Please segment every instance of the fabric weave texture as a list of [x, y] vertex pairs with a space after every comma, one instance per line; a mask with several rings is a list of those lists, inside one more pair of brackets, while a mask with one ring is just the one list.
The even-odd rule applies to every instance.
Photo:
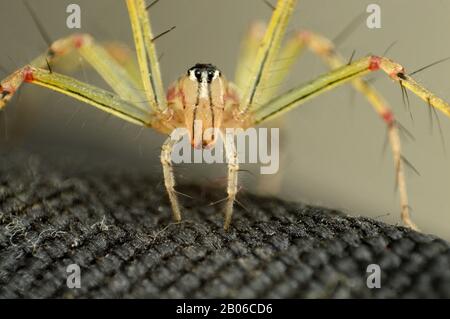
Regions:
[[[244, 208], [237, 204], [231, 228], [227, 233], [222, 230], [221, 204], [211, 205], [225, 196], [223, 189], [195, 186], [183, 186], [178, 189], [193, 198], [181, 197], [185, 212], [182, 224], [171, 223], [171, 211], [163, 185], [160, 180], [119, 170], [112, 172], [69, 173], [59, 167], [10, 158], [0, 166], [0, 298], [353, 298], [391, 298], [450, 297], [450, 245], [442, 239], [364, 217], [349, 217], [336, 211], [242, 193], [238, 198]], [[381, 271], [381, 288], [368, 289], [366, 281], [368, 264], [379, 264]], [[81, 289], [69, 289], [66, 284], [68, 274], [66, 270], [71, 263], [81, 267]]]

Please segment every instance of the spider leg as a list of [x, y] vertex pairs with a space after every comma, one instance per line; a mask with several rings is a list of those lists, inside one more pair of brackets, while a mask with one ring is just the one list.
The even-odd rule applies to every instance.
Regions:
[[[373, 71], [382, 70], [392, 79], [396, 81], [426, 102], [431, 106], [441, 111], [448, 116], [450, 116], [450, 105], [446, 102], [432, 93], [422, 86], [409, 76], [405, 74], [404, 68], [400, 65], [384, 57], [376, 56], [369, 56], [356, 61], [347, 65], [342, 66], [327, 73], [306, 84], [293, 89], [273, 99], [257, 110], [252, 114], [254, 124], [258, 124], [268, 120], [274, 118], [291, 109], [302, 104], [312, 98], [336, 87], [363, 76]], [[402, 219], [409, 227], [416, 228], [410, 219], [407, 204], [402, 203]], [[396, 144], [397, 146], [394, 150], [394, 156], [398, 156], [400, 152], [400, 143], [398, 138], [398, 134], [394, 134], [395, 131], [390, 130], [391, 145]], [[367, 98], [370, 98], [372, 103], [381, 103], [382, 100], [378, 100], [372, 91], [364, 91], [368, 87], [360, 84], [358, 88], [364, 92]], [[385, 109], [386, 113], [381, 113], [381, 115], [388, 125], [394, 127], [394, 118], [390, 109]], [[399, 188], [403, 194], [401, 196], [407, 200], [405, 188], [404, 177], [399, 181]], [[402, 160], [400, 156], [400, 159], [395, 158], [397, 171]]]
[[[250, 27], [244, 36], [241, 45], [237, 66], [235, 72], [234, 84], [236, 85], [239, 92], [251, 81], [252, 73], [251, 67], [260, 47], [267, 28], [266, 24], [262, 22], [255, 22]], [[270, 77], [270, 82], [263, 87], [260, 87], [260, 91], [257, 103], [260, 105], [269, 100], [274, 94], [280, 86], [283, 77], [281, 73], [287, 74], [289, 65], [285, 66], [285, 62], [294, 61], [298, 58], [284, 48], [280, 52], [274, 60], [272, 65], [269, 69]], [[264, 181], [265, 178], [269, 178], [269, 176], [261, 176], [258, 180], [258, 192], [263, 193], [276, 193], [280, 192], [284, 173], [280, 171], [276, 174], [270, 176], [270, 183]], [[278, 128], [283, 131], [285, 129], [283, 117], [273, 121], [269, 126]], [[281, 162], [285, 162], [284, 158]]]
[[266, 29], [266, 24], [261, 22], [257, 22], [252, 24], [242, 40], [237, 65], [235, 70], [234, 83], [241, 91], [251, 80], [252, 73], [251, 72], [251, 67], [263, 39]]
[[[450, 117], [450, 105], [446, 102], [432, 93], [409, 76], [405, 72], [404, 68], [399, 64], [387, 58], [378, 56], [368, 56], [333, 70], [326, 74], [322, 75], [310, 82], [290, 90], [268, 102], [253, 112], [252, 116], [253, 120], [253, 124], [258, 124], [264, 121], [274, 118], [295, 107], [302, 104], [312, 98], [336, 87], [374, 71], [381, 70], [385, 73], [393, 80], [400, 83], [403, 87], [409, 90], [431, 106], [439, 110]], [[385, 114], [386, 118], [391, 115]]]
[[145, 102], [138, 83], [134, 81], [131, 76], [106, 49], [96, 43], [90, 35], [86, 34], [74, 34], [58, 40], [52, 43], [47, 51], [33, 60], [30, 64], [31, 66], [42, 69], [47, 69], [52, 72], [51, 65], [55, 62], [62, 62], [64, 65], [64, 58], [68, 57], [72, 53], [76, 53], [89, 63], [111, 87], [122, 99], [134, 104], [139, 108], [148, 112], [148, 108]]
[[179, 141], [171, 137], [167, 138], [162, 147], [160, 159], [163, 167], [164, 182], [168, 194], [172, 209], [173, 217], [176, 222], [181, 222], [181, 212], [179, 203], [175, 189], [175, 180], [172, 163], [171, 156], [174, 145]]
[[129, 101], [144, 109], [147, 107], [143, 105], [143, 96], [140, 91], [139, 86], [119, 63], [111, 55], [106, 49], [96, 43], [90, 35], [86, 34], [74, 34], [56, 41], [51, 45], [47, 52], [32, 61], [31, 65], [41, 68], [45, 68], [54, 60], [65, 56], [74, 51], [75, 51], [92, 66], [109, 85], [122, 99]]
[[229, 227], [231, 222], [233, 211], [233, 207], [238, 189], [238, 180], [239, 162], [236, 147], [234, 142], [234, 138], [232, 134], [227, 134], [225, 139], [225, 150], [228, 166], [228, 173], [227, 192], [228, 196], [226, 201], [224, 214], [225, 214], [224, 230], [227, 230]]
[[164, 112], [167, 108], [167, 103], [162, 81], [161, 76], [158, 58], [156, 53], [156, 49], [153, 41], [154, 39], [151, 28], [150, 19], [146, 9], [146, 5], [144, 0], [126, 0], [127, 5], [134, 38], [141, 78], [146, 96], [150, 104], [152, 111], [157, 112]]
[[29, 65], [16, 71], [0, 83], [0, 110], [9, 101], [18, 89], [24, 82], [39, 85], [71, 97], [91, 105], [135, 124], [146, 126], [151, 126], [152, 118], [148, 111], [144, 110], [129, 102], [122, 99], [113, 93], [79, 81], [70, 77]]
[[133, 81], [138, 89], [143, 92], [142, 81], [141, 81], [139, 68], [133, 52], [128, 46], [122, 43], [118, 42], [107, 42], [102, 44], [107, 51], [126, 71], [133, 80]]
[[261, 93], [265, 88], [271, 79], [271, 73], [274, 61], [277, 57], [281, 43], [283, 39], [288, 23], [290, 17], [297, 0], [278, 0], [277, 4], [266, 31], [255, 56], [250, 65], [251, 75], [247, 76], [248, 81], [241, 87], [242, 97], [239, 110], [241, 114], [257, 109], [259, 105], [259, 100]]
[[[352, 82], [353, 87], [363, 95], [364, 95], [379, 117], [386, 123], [388, 131], [388, 138], [393, 156], [396, 173], [396, 184], [399, 190], [401, 207], [401, 218], [405, 225], [417, 230], [417, 226], [412, 222], [409, 212], [410, 206], [409, 206], [407, 189], [403, 164], [403, 158], [401, 154], [401, 145], [398, 128], [392, 111], [389, 105], [378, 91], [363, 79], [359, 78], [355, 78]], [[280, 54], [280, 63], [284, 65], [276, 75], [276, 80], [282, 82], [295, 61], [295, 58], [299, 57], [305, 46], [312, 52], [322, 58], [325, 63], [332, 69], [336, 69], [345, 65], [345, 61], [336, 50], [332, 42], [328, 39], [322, 36], [309, 31], [301, 31], [289, 40], [283, 49]]]

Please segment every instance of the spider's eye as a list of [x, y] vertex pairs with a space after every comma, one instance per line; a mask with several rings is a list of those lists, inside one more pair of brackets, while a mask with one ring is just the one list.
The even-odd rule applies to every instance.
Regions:
[[198, 63], [189, 69], [187, 74], [190, 78], [191, 80], [196, 81], [200, 83], [205, 80], [209, 83], [213, 81], [216, 76], [221, 76], [220, 72], [216, 67], [211, 64], [202, 64]]
[[201, 80], [202, 75], [201, 71], [197, 69], [194, 73], [196, 78], [200, 83], [202, 79]]
[[215, 74], [215, 72], [216, 71], [210, 70], [208, 72], [208, 81], [209, 83], [212, 82], [213, 79]]

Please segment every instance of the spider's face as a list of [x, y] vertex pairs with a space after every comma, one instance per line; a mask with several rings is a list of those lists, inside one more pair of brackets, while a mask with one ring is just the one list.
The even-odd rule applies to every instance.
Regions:
[[[196, 82], [199, 83], [211, 84], [214, 80], [217, 80], [220, 76], [221, 78], [221, 72], [214, 65], [210, 64], [196, 64], [196, 65], [192, 67], [187, 71], [187, 75], [191, 80]], [[207, 86], [205, 86], [206, 90]]]
[[212, 146], [216, 139], [222, 122], [225, 103], [225, 96], [228, 86], [227, 82], [216, 67], [210, 64], [197, 64], [188, 70], [186, 74], [179, 79], [168, 91], [167, 96], [168, 103], [173, 112], [175, 119], [179, 124], [177, 125], [187, 128], [189, 132], [192, 145], [197, 148]]

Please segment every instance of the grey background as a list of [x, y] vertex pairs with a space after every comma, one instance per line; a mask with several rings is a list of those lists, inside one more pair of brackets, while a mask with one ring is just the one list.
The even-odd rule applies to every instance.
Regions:
[[[280, 176], [259, 177], [257, 167], [250, 167], [253, 174], [242, 173], [241, 182], [246, 190], [274, 194], [281, 197], [340, 209], [352, 214], [371, 216], [390, 223], [399, 223], [399, 204], [394, 188], [394, 171], [390, 152], [382, 153], [386, 132], [385, 127], [362, 97], [353, 95], [349, 87], [343, 87], [316, 99], [289, 114], [282, 123], [282, 155], [286, 160], [280, 167]], [[144, 130], [110, 117], [95, 109], [43, 89], [26, 86], [19, 97], [2, 113], [0, 137], [3, 146], [31, 150], [49, 159], [55, 154], [84, 159], [69, 165], [89, 166], [93, 163], [111, 162], [139, 170], [146, 174], [162, 175], [158, 163], [159, 147], [165, 138], [150, 130]], [[411, 71], [449, 55], [450, 1], [359, 1], [304, 0], [299, 2], [289, 30], [308, 28], [333, 38], [370, 3], [378, 3], [382, 10], [382, 29], [370, 30], [363, 24], [339, 47], [343, 55], [349, 57], [354, 49], [358, 58], [369, 53], [381, 54], [394, 41], [398, 42], [387, 54]], [[162, 0], [150, 12], [156, 34], [176, 24], [176, 30], [157, 41], [158, 51], [164, 54], [161, 61], [163, 77], [166, 86], [197, 61], [215, 63], [231, 79], [234, 72], [241, 37], [252, 20], [269, 19], [271, 11], [261, 0]], [[414, 134], [416, 141], [403, 144], [404, 154], [420, 171], [420, 176], [409, 173], [407, 178], [414, 220], [425, 231], [450, 239], [450, 202], [448, 194], [450, 187], [450, 173], [449, 158], [444, 151], [435, 125], [432, 133], [426, 105], [410, 94], [414, 122], [403, 108], [399, 86], [379, 73], [375, 85], [391, 103], [400, 122]], [[30, 2], [41, 19], [51, 38], [56, 39], [72, 32], [65, 27], [65, 8], [70, 3], [78, 3], [82, 9], [82, 32], [90, 32], [100, 41], [118, 40], [132, 45], [130, 29], [125, 4], [121, 1], [81, 1], [41, 0]], [[0, 65], [10, 71], [26, 63], [46, 48], [30, 17], [20, 1], [1, 0], [0, 23], [2, 38], [0, 49]], [[417, 74], [417, 79], [442, 98], [450, 101], [450, 61]], [[219, 172], [213, 172], [213, 167], [205, 165], [184, 165], [178, 171], [180, 183], [186, 183], [196, 180], [203, 183], [223, 180], [226, 170], [221, 166]], [[320, 60], [307, 53], [295, 67], [286, 88], [301, 83], [326, 71]], [[93, 72], [77, 72], [76, 77], [94, 84], [104, 85]], [[449, 136], [450, 120], [439, 113], [444, 136]], [[279, 177], [282, 188], [272, 187]], [[448, 137], [444, 143], [450, 153]]]

